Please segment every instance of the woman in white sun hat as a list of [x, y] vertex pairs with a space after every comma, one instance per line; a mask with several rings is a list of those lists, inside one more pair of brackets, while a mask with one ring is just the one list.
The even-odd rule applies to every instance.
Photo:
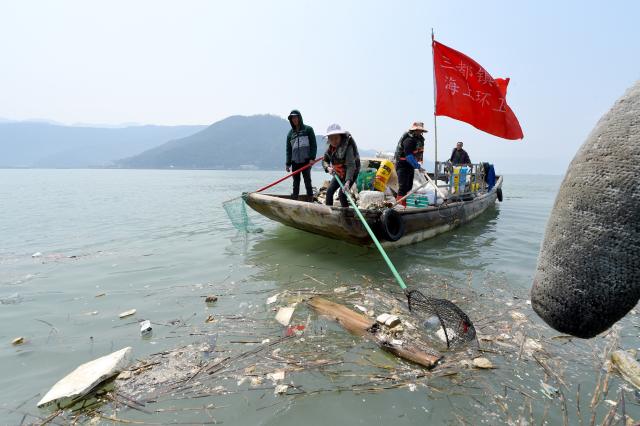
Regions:
[[[326, 205], [332, 206], [335, 192], [340, 187], [335, 175], [339, 176], [347, 190], [356, 179], [360, 168], [360, 160], [358, 150], [355, 142], [350, 133], [342, 129], [339, 124], [331, 124], [327, 129], [326, 136], [328, 140], [328, 146], [323, 159], [323, 166], [326, 172], [334, 176], [330, 183], [326, 193]], [[340, 190], [339, 199], [342, 207], [348, 207], [348, 202], [345, 194]]]

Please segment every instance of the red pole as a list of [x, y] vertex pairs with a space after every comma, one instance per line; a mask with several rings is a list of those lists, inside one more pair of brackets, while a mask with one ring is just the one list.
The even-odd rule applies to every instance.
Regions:
[[311, 167], [319, 161], [322, 160], [323, 156], [312, 161], [308, 164], [301, 168], [281, 178], [274, 182], [255, 191], [256, 192], [261, 192], [272, 187], [294, 175], [298, 174], [306, 169]]

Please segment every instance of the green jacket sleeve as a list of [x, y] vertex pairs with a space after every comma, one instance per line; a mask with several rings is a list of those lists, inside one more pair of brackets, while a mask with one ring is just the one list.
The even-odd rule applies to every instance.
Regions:
[[291, 166], [292, 162], [291, 163], [292, 152], [292, 148], [290, 143], [291, 133], [290, 131], [287, 135], [286, 140], [286, 166]]
[[308, 135], [310, 144], [310, 159], [313, 160], [316, 158], [317, 152], [317, 148], [316, 137], [313, 128], [307, 125], [309, 133]]

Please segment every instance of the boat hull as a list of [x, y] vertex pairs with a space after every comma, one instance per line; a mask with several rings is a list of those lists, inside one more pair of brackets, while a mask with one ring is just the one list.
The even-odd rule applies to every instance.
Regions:
[[[268, 218], [294, 228], [332, 238], [363, 246], [368, 246], [374, 244], [355, 212], [350, 208], [332, 207], [321, 204], [288, 199], [284, 196], [271, 195], [258, 193], [248, 193], [244, 199], [252, 209]], [[361, 210], [368, 223], [385, 247], [397, 247], [417, 243], [453, 229], [476, 218], [490, 207], [494, 206], [497, 198], [497, 190], [503, 184], [500, 176], [495, 186], [490, 192], [478, 196], [471, 200], [454, 202], [445, 205], [422, 208], [412, 208], [397, 210], [405, 222], [405, 233], [399, 240], [392, 242], [383, 239], [378, 232], [381, 210]]]

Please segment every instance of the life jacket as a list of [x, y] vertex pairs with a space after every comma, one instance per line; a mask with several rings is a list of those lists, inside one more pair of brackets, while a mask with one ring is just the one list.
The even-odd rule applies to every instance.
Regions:
[[[408, 131], [403, 134], [398, 142], [394, 156], [394, 162], [402, 161], [406, 161], [406, 155], [413, 154], [417, 161], [422, 161], [423, 159], [424, 145], [425, 141], [424, 137], [418, 135], [414, 135]], [[416, 150], [412, 152], [408, 153], [405, 152], [403, 144], [407, 138], [414, 138], [416, 141]]]
[[[347, 132], [346, 139], [336, 148], [330, 145], [325, 154], [325, 158], [324, 159], [326, 163], [330, 163], [333, 168], [342, 180], [350, 180], [354, 182], [361, 168], [361, 163], [359, 154], [356, 143], [351, 135]], [[355, 164], [354, 176], [346, 176], [346, 158], [349, 146], [353, 148], [353, 152]]]

